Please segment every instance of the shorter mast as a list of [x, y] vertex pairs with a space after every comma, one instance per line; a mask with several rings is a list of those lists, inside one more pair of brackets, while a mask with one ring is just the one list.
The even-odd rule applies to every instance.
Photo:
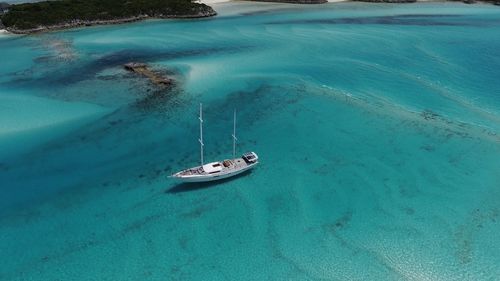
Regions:
[[203, 133], [203, 127], [202, 110], [202, 103], [200, 103], [200, 111], [199, 115], [200, 127], [200, 139], [199, 137], [200, 146], [201, 164], [202, 167], [204, 165], [203, 156], [204, 152]]
[[232, 136], [233, 138], [233, 158], [235, 158], [236, 143], [237, 139], [236, 134], [236, 108], [234, 111], [234, 117], [233, 132]]

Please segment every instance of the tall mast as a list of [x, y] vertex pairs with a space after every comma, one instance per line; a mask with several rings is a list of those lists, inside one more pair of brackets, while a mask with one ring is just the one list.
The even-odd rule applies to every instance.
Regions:
[[199, 115], [200, 127], [200, 137], [199, 139], [200, 145], [201, 163], [202, 167], [204, 165], [203, 156], [204, 152], [203, 147], [204, 147], [203, 138], [203, 126], [202, 109], [202, 103], [200, 103], [200, 111]]
[[236, 142], [237, 141], [236, 134], [236, 108], [234, 111], [234, 116], [233, 133], [232, 135], [233, 139], [233, 158], [235, 158]]

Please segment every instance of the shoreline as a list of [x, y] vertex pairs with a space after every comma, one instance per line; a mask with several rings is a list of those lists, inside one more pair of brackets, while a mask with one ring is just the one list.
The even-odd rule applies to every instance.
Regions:
[[156, 16], [143, 15], [121, 19], [88, 21], [84, 20], [76, 20], [72, 22], [49, 26], [44, 26], [31, 29], [19, 29], [7, 27], [0, 29], [0, 36], [16, 34], [19, 35], [26, 35], [77, 28], [104, 25], [116, 25], [130, 23], [150, 19], [189, 19], [206, 18], [216, 16], [218, 12], [208, 5], [214, 5], [234, 2], [232, 3], [243, 2], [266, 3], [309, 5], [332, 3], [343, 3], [350, 2], [367, 3], [371, 4], [375, 3], [386, 4], [405, 4], [418, 3], [441, 2], [449, 2], [468, 5], [473, 4], [478, 4], [499, 5], [500, 2], [496, 2], [476, 1], [468, 3], [466, 1], [434, 0], [298, 0], [301, 2], [293, 2], [293, 0], [277, 0], [273, 1], [265, 0], [245, 0], [241, 1], [227, 0], [198, 0], [196, 3], [204, 4], [210, 7], [210, 10], [191, 15], [178, 15]]
[[[189, 19], [204, 18], [211, 17], [217, 15], [217, 12], [212, 9], [210, 11], [200, 12], [199, 14], [187, 15], [179, 15], [157, 16], [151, 17], [148, 15], [144, 15], [120, 19], [87, 21], [83, 20], [76, 20], [72, 22], [55, 25], [47, 26], [40, 27], [32, 29], [19, 29], [6, 27], [4, 30], [4, 34], [33, 34], [53, 31], [69, 29], [83, 27], [105, 25], [114, 25], [130, 23], [144, 20], [149, 19]], [[2, 34], [2, 30], [0, 30], [0, 34]]]

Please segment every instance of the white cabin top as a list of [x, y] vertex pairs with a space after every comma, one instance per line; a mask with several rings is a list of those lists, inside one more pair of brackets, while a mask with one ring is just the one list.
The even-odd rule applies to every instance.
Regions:
[[203, 165], [203, 170], [207, 173], [213, 173], [220, 172], [222, 169], [223, 168], [220, 162], [214, 162], [210, 163]]

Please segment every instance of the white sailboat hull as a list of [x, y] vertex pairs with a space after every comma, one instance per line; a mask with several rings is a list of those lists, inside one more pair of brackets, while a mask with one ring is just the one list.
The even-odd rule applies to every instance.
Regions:
[[197, 182], [207, 182], [219, 180], [229, 178], [235, 176], [251, 169], [255, 166], [259, 162], [252, 164], [242, 168], [229, 171], [225, 173], [222, 172], [217, 174], [213, 174], [191, 175], [184, 175], [186, 176], [174, 174], [172, 177], [180, 181], [184, 182], [188, 182], [192, 183]]

